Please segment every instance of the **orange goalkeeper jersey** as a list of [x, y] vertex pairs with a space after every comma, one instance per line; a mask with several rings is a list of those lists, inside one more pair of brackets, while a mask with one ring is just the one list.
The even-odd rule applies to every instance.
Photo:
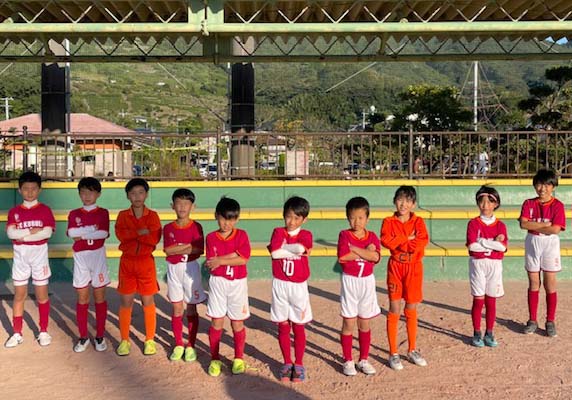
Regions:
[[[390, 217], [385, 218], [382, 225], [380, 237], [381, 244], [390, 250], [391, 254], [391, 259], [403, 263], [411, 263], [420, 262], [424, 255], [424, 250], [429, 241], [427, 229], [423, 219], [412, 213], [410, 219], [404, 223], [399, 220], [396, 213]], [[411, 240], [407, 238], [415, 233], [415, 239]]]
[[[119, 212], [115, 226], [115, 232], [117, 237], [120, 242], [119, 249], [123, 252], [123, 256], [132, 257], [150, 256], [155, 249], [161, 237], [162, 226], [159, 217], [157, 213], [145, 207], [141, 218], [136, 218], [131, 208]], [[137, 231], [142, 229], [149, 229], [148, 235], [138, 235]]]

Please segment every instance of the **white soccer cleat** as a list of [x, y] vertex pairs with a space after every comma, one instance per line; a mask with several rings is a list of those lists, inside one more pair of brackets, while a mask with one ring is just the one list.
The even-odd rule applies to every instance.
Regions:
[[396, 371], [402, 370], [403, 368], [399, 354], [394, 354], [390, 356], [389, 360], [389, 364], [390, 368]]
[[367, 375], [372, 375], [376, 374], [376, 371], [374, 367], [370, 364], [368, 360], [360, 360], [357, 365], [357, 368]]
[[79, 353], [86, 351], [90, 344], [90, 342], [89, 338], [80, 338], [74, 347], [74, 352]]
[[5, 343], [5, 347], [8, 348], [13, 348], [23, 343], [24, 340], [21, 334], [19, 333], [14, 333]]
[[356, 370], [354, 361], [346, 361], [343, 365], [343, 371], [344, 375], [349, 376], [353, 376], [357, 375], [357, 370]]
[[42, 346], [47, 346], [51, 344], [52, 337], [46, 332], [40, 332], [40, 333], [38, 336], [37, 340], [41, 347]]
[[96, 338], [95, 341], [95, 350], [99, 352], [103, 352], [107, 350], [107, 344], [105, 340], [105, 338]]

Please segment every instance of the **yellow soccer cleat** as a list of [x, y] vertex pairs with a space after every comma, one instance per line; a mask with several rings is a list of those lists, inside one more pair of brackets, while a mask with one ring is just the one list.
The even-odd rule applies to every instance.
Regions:
[[169, 358], [171, 362], [172, 361], [178, 361], [182, 359], [183, 355], [185, 352], [185, 348], [182, 346], [175, 346]]
[[238, 359], [234, 359], [232, 366], [232, 373], [236, 375], [245, 373], [246, 369], [246, 362], [245, 364], [244, 360], [240, 359], [236, 358]]
[[219, 360], [212, 360], [210, 363], [208, 370], [208, 373], [210, 376], [217, 377], [219, 376], [221, 372], [222, 362]]
[[122, 340], [119, 345], [116, 351], [116, 354], [120, 356], [125, 356], [129, 355], [130, 351], [131, 344], [130, 343], [128, 340]]
[[197, 356], [196, 352], [194, 348], [190, 346], [187, 346], [184, 351], [184, 361], [187, 362], [191, 362], [196, 361], [197, 357]]
[[146, 340], [144, 344], [144, 355], [155, 355], [156, 353], [156, 345], [154, 340]]

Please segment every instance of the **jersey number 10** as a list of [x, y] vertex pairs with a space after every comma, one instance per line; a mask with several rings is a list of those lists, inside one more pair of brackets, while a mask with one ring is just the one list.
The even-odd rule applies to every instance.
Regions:
[[286, 276], [290, 277], [294, 275], [294, 261], [292, 260], [283, 259], [283, 271]]

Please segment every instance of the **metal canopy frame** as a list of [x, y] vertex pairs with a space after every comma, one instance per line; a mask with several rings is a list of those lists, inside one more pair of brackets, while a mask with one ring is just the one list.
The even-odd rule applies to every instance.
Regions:
[[[152, 1], [56, 0], [42, 1], [0, 0], [0, 62], [48, 62], [52, 61], [95, 62], [181, 61], [219, 63], [223, 62], [376, 61], [499, 60], [567, 60], [572, 58], [572, 46], [567, 43], [572, 31], [572, 2], [568, 0], [388, 0], [320, 1], [172, 0]], [[58, 56], [50, 49], [50, 40], [59, 43], [69, 39], [69, 48]]]

